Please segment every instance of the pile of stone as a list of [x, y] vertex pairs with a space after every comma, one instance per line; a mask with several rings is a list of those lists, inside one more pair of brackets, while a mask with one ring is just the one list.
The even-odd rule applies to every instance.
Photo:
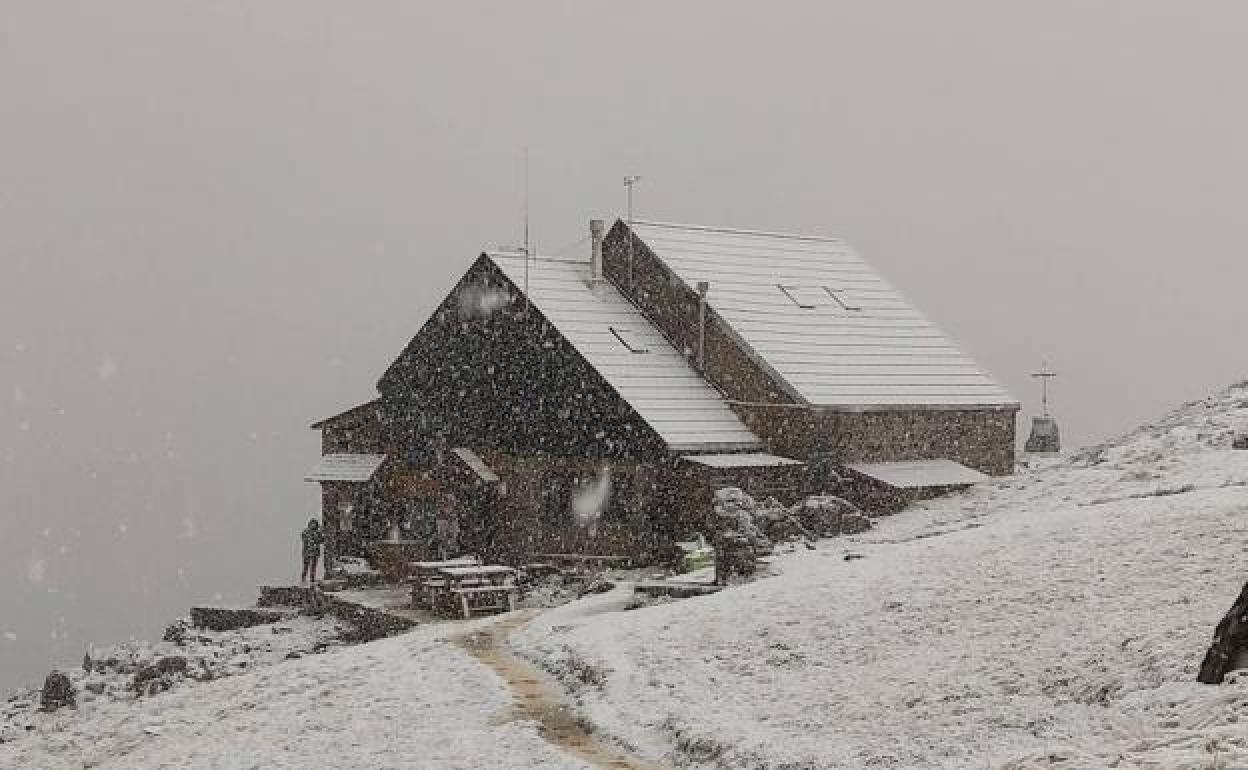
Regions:
[[812, 496], [788, 508], [771, 497], [758, 502], [739, 488], [731, 487], [716, 490], [713, 509], [708, 519], [712, 545], [716, 554], [716, 584], [723, 585], [732, 575], [749, 576], [756, 571], [758, 558], [772, 552], [773, 543], [801, 539], [809, 543], [817, 538], [859, 533], [871, 528], [871, 521], [857, 506], [842, 498], [829, 495]]
[[749, 577], [757, 571], [757, 559], [772, 552], [773, 545], [754, 522], [758, 507], [754, 499], [738, 488], [724, 488], [716, 491], [713, 508], [707, 522], [711, 533], [711, 543], [716, 555], [715, 583], [721, 586], [734, 576]]
[[870, 519], [854, 504], [842, 498], [830, 495], [810, 496], [794, 506], [790, 512], [811, 532], [820, 537], [830, 537], [845, 534], [856, 534], [870, 529], [871, 525]]
[[[805, 524], [794, 512], [773, 498], [769, 497], [762, 501], [756, 503], [751, 515], [755, 525], [771, 542], [782, 542], [799, 539], [810, 541], [818, 534]], [[745, 498], [750, 497], [742, 492], [740, 494]]]

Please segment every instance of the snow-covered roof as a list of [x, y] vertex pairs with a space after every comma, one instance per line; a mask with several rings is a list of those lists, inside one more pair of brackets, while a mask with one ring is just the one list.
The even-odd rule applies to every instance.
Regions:
[[708, 305], [732, 328], [747, 353], [787, 384], [796, 401], [833, 408], [860, 409], [903, 406], [937, 408], [982, 406], [1017, 407], [1015, 399], [910, 303], [842, 240], [652, 222], [633, 222], [636, 236], [691, 289], [700, 281], [709, 281]]
[[368, 482], [385, 460], [385, 454], [359, 454], [339, 453], [323, 455], [318, 465], [305, 476], [305, 481], [318, 482], [328, 481], [349, 482]]
[[934, 487], [970, 485], [991, 479], [987, 475], [948, 459], [906, 461], [875, 463], [855, 463], [847, 466], [850, 470], [869, 477], [897, 489], [916, 489]]
[[[589, 262], [537, 258], [530, 260], [527, 287], [530, 301], [590, 365], [594, 367], [633, 409], [655, 430], [672, 451], [748, 450], [761, 448], [762, 442], [742, 423], [717, 390], [707, 383], [628, 299], [606, 280], [589, 285]], [[523, 254], [491, 252], [488, 256], [516, 287], [525, 287]]]
[[686, 455], [682, 459], [695, 463], [714, 468], [768, 467], [798, 465], [804, 465], [801, 461], [765, 453], [726, 453], [724, 454], [710, 454]]

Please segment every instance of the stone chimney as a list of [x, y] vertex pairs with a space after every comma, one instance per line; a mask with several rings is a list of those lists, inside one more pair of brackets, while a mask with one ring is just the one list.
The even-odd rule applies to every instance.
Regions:
[[709, 282], [699, 281], [696, 286], [699, 299], [698, 312], [698, 342], [696, 363], [698, 371], [705, 375], [706, 371], [706, 325], [707, 297], [710, 286]]
[[591, 282], [597, 282], [603, 280], [603, 259], [602, 250], [604, 234], [604, 221], [597, 219], [591, 219], [589, 223], [592, 253], [591, 262]]

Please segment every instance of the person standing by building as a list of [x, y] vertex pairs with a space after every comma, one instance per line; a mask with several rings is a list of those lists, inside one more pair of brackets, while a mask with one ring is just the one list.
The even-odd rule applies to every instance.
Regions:
[[324, 541], [324, 536], [317, 519], [313, 518], [309, 520], [307, 527], [301, 532], [302, 546], [302, 561], [303, 567], [301, 575], [301, 583], [306, 583], [310, 579], [315, 583], [317, 563], [321, 552], [321, 547]]

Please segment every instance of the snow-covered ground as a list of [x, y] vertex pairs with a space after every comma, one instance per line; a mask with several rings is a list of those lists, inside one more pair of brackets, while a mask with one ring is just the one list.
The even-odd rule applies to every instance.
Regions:
[[388, 639], [262, 666], [250, 672], [208, 682], [183, 684], [166, 693], [134, 700], [95, 699], [71, 710], [36, 715], [34, 735], [0, 747], [0, 767], [29, 769], [92, 768], [291, 768], [355, 768], [371, 770], [382, 768], [587, 768], [586, 764], [550, 747], [531, 723], [510, 721], [511, 698], [500, 679], [446, 639], [450, 626], [440, 624]]
[[[1195, 683], [1195, 673], [1215, 626], [1248, 577], [1248, 451], [1230, 450], [1230, 433], [1248, 413], [1248, 388], [1238, 387], [1190, 406], [1093, 452], [879, 521], [873, 532], [776, 557], [780, 575], [710, 596], [622, 613], [587, 614], [585, 601], [548, 613], [518, 637], [520, 647], [563, 678], [593, 722], [646, 756], [684, 765], [736, 768], [909, 767], [1248, 767], [1248, 680], [1212, 687]], [[592, 598], [606, 610], [617, 597]]]
[[[1248, 387], [1237, 386], [1108, 444], [878, 521], [874, 531], [776, 554], [772, 575], [716, 595], [637, 608], [625, 587], [546, 611], [513, 638], [517, 647], [557, 675], [598, 730], [640, 755], [672, 766], [718, 768], [1223, 768], [1248, 767], [1248, 674], [1234, 674], [1221, 687], [1196, 684], [1195, 673], [1217, 623], [1248, 577], [1248, 451], [1230, 450], [1231, 433], [1248, 421]], [[515, 720], [503, 681], [447, 639], [470, 625], [439, 624], [389, 639], [285, 661], [272, 643], [255, 669], [202, 683], [185, 682], [151, 698], [90, 698], [76, 710], [31, 717], [31, 734], [0, 747], [0, 767], [478, 768], [586, 767], [544, 741], [532, 723]]]

